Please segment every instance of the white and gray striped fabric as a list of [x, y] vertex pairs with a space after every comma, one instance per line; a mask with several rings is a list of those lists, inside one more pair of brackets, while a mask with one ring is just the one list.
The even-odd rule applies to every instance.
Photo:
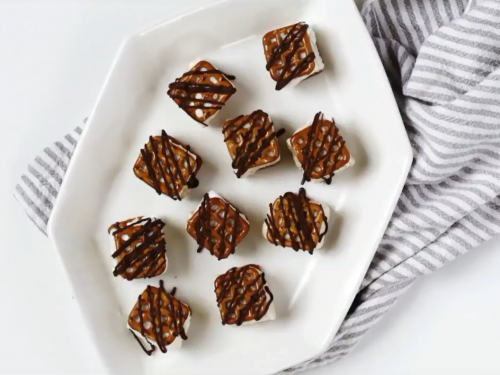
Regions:
[[[415, 160], [402, 195], [378, 250], [357, 296], [336, 337], [326, 353], [285, 371], [291, 373], [333, 362], [347, 355], [362, 337], [384, 314], [413, 283], [416, 278], [434, 271], [500, 232], [500, 0], [368, 0], [361, 13], [385, 67], [395, 93], [413, 149]], [[61, 183], [82, 130], [79, 126], [62, 140], [47, 148], [28, 168], [16, 188], [15, 195], [37, 227], [44, 232]]]

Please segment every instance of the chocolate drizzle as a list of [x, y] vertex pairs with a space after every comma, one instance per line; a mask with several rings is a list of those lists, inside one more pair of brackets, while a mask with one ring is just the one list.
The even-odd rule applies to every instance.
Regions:
[[[322, 171], [321, 177], [327, 184], [331, 184], [334, 173], [335, 167], [340, 160], [345, 142], [340, 135], [333, 118], [331, 122], [327, 122], [327, 128], [322, 137], [321, 141], [318, 140], [320, 129], [326, 126], [323, 118], [324, 116], [322, 112], [318, 112], [315, 116], [312, 124], [309, 128], [307, 135], [305, 147], [300, 150], [303, 156], [301, 163], [303, 171], [303, 177], [301, 183], [302, 185], [307, 181], [311, 181], [313, 171], [315, 172]], [[325, 143], [330, 136], [331, 140], [325, 148]], [[335, 156], [332, 163], [330, 159], [333, 152]], [[328, 168], [329, 161], [332, 164], [332, 168]], [[329, 169], [333, 170], [329, 174]]]
[[266, 65], [266, 70], [270, 70], [273, 65], [278, 59], [281, 60], [282, 55], [286, 54], [283, 62], [283, 66], [280, 66], [281, 72], [279, 78], [277, 79], [276, 90], [280, 90], [286, 86], [290, 81], [297, 77], [300, 73], [308, 68], [311, 63], [315, 61], [315, 55], [313, 51], [309, 53], [297, 63], [297, 64], [292, 70], [292, 59], [305, 36], [309, 25], [302, 22], [291, 26], [288, 32], [279, 45], [275, 48]]
[[[154, 277], [163, 272], [166, 267], [165, 249], [166, 243], [163, 237], [162, 230], [165, 225], [160, 219], [140, 218], [139, 219], [123, 226], [120, 225], [129, 221], [117, 223], [110, 227], [109, 232], [113, 230], [112, 234], [115, 238], [118, 249], [111, 255], [114, 259], [118, 258], [118, 262], [113, 272], [114, 277], [120, 275], [129, 281], [139, 277], [144, 278]], [[115, 236], [125, 231], [130, 234], [122, 234], [129, 237], [122, 241]]]
[[[205, 248], [209, 249], [210, 254], [215, 256], [220, 260], [226, 258], [231, 254], [234, 254], [240, 229], [242, 220], [239, 209], [233, 207], [226, 201], [220, 198], [211, 198], [207, 192], [203, 198], [197, 213], [197, 217], [192, 225], [188, 224], [188, 231], [196, 239], [198, 246], [197, 252], [199, 253]], [[245, 236], [248, 229], [241, 231]]]
[[[189, 109], [216, 110], [220, 110], [224, 105], [229, 96], [236, 92], [236, 88], [232, 85], [227, 85], [203, 83], [198, 82], [211, 75], [219, 75], [228, 80], [233, 80], [237, 77], [225, 73], [216, 69], [209, 65], [213, 69], [207, 69], [200, 65], [208, 62], [200, 62], [191, 70], [185, 73], [179, 78], [169, 85], [169, 89], [167, 93], [177, 104], [181, 108], [185, 110]], [[204, 125], [203, 121], [201, 121], [194, 115], [190, 112], [186, 111], [193, 119]], [[213, 94], [208, 98], [203, 95], [196, 95], [208, 93]], [[217, 100], [220, 96], [224, 95], [221, 100]], [[197, 77], [202, 75], [201, 79]]]
[[[247, 130], [241, 136], [242, 142], [235, 148], [234, 157], [232, 163], [232, 168], [237, 171], [235, 172], [238, 179], [245, 174], [262, 155], [266, 149], [270, 146], [273, 140], [284, 134], [285, 129], [281, 129], [277, 132], [271, 131], [274, 126], [273, 122], [269, 121], [269, 115], [261, 110], [256, 110], [247, 116], [241, 115], [232, 120], [228, 121], [224, 126], [222, 131], [225, 136], [225, 142], [239, 134], [243, 129]], [[239, 121], [243, 119], [238, 126], [233, 126]], [[246, 125], [252, 123], [247, 129]], [[279, 147], [277, 151], [279, 153]]]
[[[129, 317], [129, 324], [132, 328], [130, 330], [141, 347], [146, 354], [150, 355], [155, 351], [156, 347], [147, 339], [153, 337], [156, 344], [162, 353], [167, 353], [167, 345], [171, 344], [178, 336], [185, 340], [189, 339], [184, 330], [184, 323], [191, 314], [190, 308], [178, 300], [174, 298], [173, 294], [177, 288], [173, 288], [171, 295], [167, 293], [161, 279], [159, 289], [148, 285], [145, 291], [138, 297], [137, 302]], [[147, 349], [135, 333], [139, 330], [143, 339], [149, 344], [151, 349]], [[146, 333], [145, 323], [150, 324]], [[150, 320], [146, 322], [143, 314]]]
[[[302, 249], [312, 254], [317, 245], [321, 242], [328, 229], [328, 221], [322, 206], [311, 201], [306, 195], [305, 189], [301, 188], [298, 195], [290, 192], [278, 198], [274, 203], [269, 205], [270, 211], [265, 220], [268, 229], [267, 238], [276, 245], [292, 247], [296, 251]], [[315, 220], [317, 213], [313, 212], [312, 205], [317, 206], [316, 210], [320, 210], [321, 216], [320, 226]], [[325, 229], [321, 234], [321, 223], [325, 223]]]
[[214, 282], [217, 303], [220, 310], [223, 325], [230, 324], [236, 324], [238, 327], [246, 321], [259, 321], [265, 316], [274, 298], [270, 290], [266, 284], [265, 276], [258, 265], [250, 264], [240, 268], [233, 267], [224, 274], [219, 276]]
[[[181, 191], [185, 185], [190, 189], [198, 187], [199, 183], [195, 176], [201, 166], [201, 159], [197, 156], [193, 154], [189, 145], [185, 146], [181, 145], [172, 137], [163, 130], [160, 137], [149, 137], [149, 143], [144, 146], [141, 150], [141, 154], [151, 185], [160, 196], [163, 192], [175, 200], [182, 200]], [[139, 178], [144, 179], [141, 175], [137, 161], [134, 171]], [[191, 161], [195, 157], [195, 167], [193, 168]], [[187, 172], [187, 178], [184, 174], [184, 167]], [[175, 150], [182, 155], [177, 154], [176, 154]], [[158, 149], [161, 144], [161, 151]], [[179, 160], [182, 156], [182, 162]]]

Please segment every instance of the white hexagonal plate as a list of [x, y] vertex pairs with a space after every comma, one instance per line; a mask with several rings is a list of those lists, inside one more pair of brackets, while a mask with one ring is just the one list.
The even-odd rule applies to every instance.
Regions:
[[[398, 199], [412, 160], [411, 149], [390, 87], [375, 49], [352, 0], [269, 0], [265, 1], [238, 0], [217, 3], [161, 23], [128, 38], [123, 45], [102, 90], [71, 163], [49, 226], [49, 232], [72, 285], [84, 318], [105, 366], [113, 373], [176, 374], [270, 374], [308, 359], [325, 349], [334, 336], [359, 287]], [[312, 255], [272, 246], [261, 237], [260, 230], [270, 203], [282, 193], [299, 190], [301, 177], [284, 143], [286, 136], [281, 139], [283, 158], [280, 163], [247, 179], [237, 180], [233, 173], [221, 132], [220, 121], [261, 108], [271, 114], [278, 127], [286, 127], [288, 136], [311, 119], [320, 110], [334, 116], [357, 165], [336, 176], [332, 185], [306, 184], [309, 196], [328, 205], [332, 211], [332, 225], [323, 248]], [[156, 214], [165, 220], [169, 269], [163, 277], [167, 288], [178, 287], [178, 296], [194, 309], [189, 339], [180, 350], [150, 357], [144, 354], [126, 328], [127, 315], [147, 283], [158, 284], [158, 279], [128, 282], [112, 276], [113, 265], [107, 229], [112, 222], [134, 216]], [[205, 161], [199, 176], [201, 184], [188, 199], [179, 202], [155, 194], [154, 190], [135, 177], [132, 171], [133, 164], [149, 135], [159, 135], [161, 129], [189, 144]], [[300, 21], [307, 21], [317, 33], [319, 48], [326, 65], [325, 71], [293, 88], [277, 92], [266, 70], [261, 39], [266, 31]], [[248, 263], [259, 263], [266, 273], [269, 285], [275, 296], [277, 320], [242, 327], [222, 326], [213, 291], [214, 277], [232, 267]], [[221, 112], [218, 126], [202, 129], [166, 96], [167, 86], [197, 58], [208, 59], [225, 72], [236, 75], [237, 92]], [[206, 252], [197, 255], [195, 242], [185, 231], [186, 220], [205, 192], [215, 190], [241, 209], [250, 219], [251, 231], [233, 256], [220, 262]]]

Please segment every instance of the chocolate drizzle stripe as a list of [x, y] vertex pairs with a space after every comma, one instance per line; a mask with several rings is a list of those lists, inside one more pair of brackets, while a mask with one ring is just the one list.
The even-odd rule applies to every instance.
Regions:
[[116, 234], [121, 232], [131, 227], [146, 221], [152, 220], [150, 218], [146, 218], [138, 217], [141, 218], [137, 221], [131, 220], [133, 221], [125, 226], [121, 227], [120, 226], [120, 222], [117, 222], [111, 226], [110, 227], [108, 230], [108, 234], [109, 232], [110, 234], [113, 229], [115, 231], [111, 234], [113, 235], [117, 235]]
[[[306, 30], [309, 26], [306, 24], [298, 23], [293, 25], [290, 29], [285, 37], [274, 51], [266, 65], [266, 70], [270, 70], [276, 59], [280, 57], [289, 47], [293, 40], [297, 38], [302, 30]], [[298, 30], [295, 27], [300, 26]]]
[[221, 238], [220, 242], [219, 251], [218, 260], [221, 260], [222, 256], [225, 252], [225, 246], [226, 248], [225, 239], [225, 229], [227, 217], [229, 211], [227, 202], [224, 202], [223, 220], [222, 223], [220, 230], [220, 234]]
[[[192, 102], [205, 103], [214, 104], [210, 107], [202, 106], [191, 106], [191, 103], [187, 104], [183, 103], [178, 105], [181, 107], [184, 108], [199, 108], [208, 109], [206, 108], [215, 109], [221, 109], [224, 104], [223, 102], [215, 101], [217, 100], [203, 99], [193, 98], [189, 101]], [[176, 95], [170, 95], [171, 98], [184, 100], [186, 96]]]
[[[291, 240], [292, 247], [295, 251], [297, 247], [298, 248], [296, 245], [294, 236], [292, 232], [291, 233], [291, 228], [290, 221], [286, 213], [283, 201], [283, 197], [281, 196], [280, 195], [279, 200], [280, 208], [283, 215], [284, 223], [285, 221], [285, 226], [287, 233], [290, 237], [290, 242]], [[284, 244], [285, 239], [284, 235], [281, 240]]]
[[290, 73], [287, 77], [277, 82], [276, 86], [276, 90], [280, 90], [283, 88], [295, 78], [299, 73], [307, 68], [309, 64], [315, 60], [315, 56], [314, 52], [310, 52], [305, 58], [300, 61], [297, 65]]
[[160, 340], [158, 336], [158, 334], [156, 322], [156, 315], [159, 315], [157, 309], [156, 312], [153, 308], [154, 304], [153, 303], [153, 296], [151, 290], [151, 286], [148, 285], [146, 291], [147, 289], [147, 299], [149, 304], [150, 314], [152, 319], [151, 320], [153, 331], [153, 335], [154, 333], [156, 343], [161, 351], [164, 353], [168, 352], [167, 351], [162, 339]]
[[153, 182], [154, 188], [159, 195], [162, 193], [161, 188], [160, 190], [159, 182], [156, 177], [154, 169], [153, 169], [151, 161], [151, 157], [148, 151], [147, 144], [145, 144], [144, 149], [141, 150], [141, 154], [146, 165], [148, 172], [149, 177]]
[[207, 207], [207, 202], [209, 202], [209, 197], [207, 193], [205, 193], [201, 204], [198, 210], [198, 216], [197, 220], [195, 224], [196, 237], [197, 243], [199, 246], [197, 250], [198, 253], [201, 252], [204, 246], [205, 239], [207, 235], [205, 232], [205, 227], [204, 223], [210, 218], [206, 216], [208, 212]]
[[[258, 110], [253, 112], [249, 115], [242, 121], [240, 125], [239, 125], [230, 132], [230, 134], [225, 137], [224, 141], [226, 141], [236, 135], [239, 130], [240, 130], [247, 124], [254, 119], [255, 116], [262, 114], [264, 114], [264, 112], [260, 110]], [[226, 124], [223, 128], [223, 133], [224, 133], [232, 126], [238, 121], [242, 118], [246, 116], [240, 115]]]
[[144, 352], [149, 356], [154, 352], [156, 348], [153, 344], [148, 341], [146, 337], [143, 337], [150, 346], [151, 349], [148, 350], [134, 332], [133, 330], [129, 329], [129, 330]]
[[185, 72], [182, 77], [186, 77], [194, 75], [217, 74], [220, 74], [224, 76], [229, 80], [234, 80], [237, 78], [233, 75], [230, 75], [225, 73], [221, 71], [216, 69], [211, 69], [213, 70], [208, 70], [202, 71], [204, 70], [191, 71]]
[[[168, 150], [174, 165], [176, 169], [176, 173], [183, 186], [187, 184], [182, 174], [182, 170], [180, 169], [178, 161], [173, 151], [170, 140], [166, 132], [162, 130], [161, 138], [162, 142], [162, 147], [165, 151], [165, 144]], [[185, 148], [184, 151], [185, 157], [189, 166], [189, 153]], [[167, 164], [166, 168], [171, 172], [172, 166], [169, 159], [167, 159]], [[172, 183], [175, 187], [177, 191], [177, 188], [174, 179]], [[179, 199], [180, 201], [180, 196]]]
[[[231, 86], [227, 86], [207, 84], [202, 84], [191, 82], [185, 82], [177, 81], [168, 85], [171, 90], [185, 90], [188, 94], [197, 93], [206, 93], [229, 94], [234, 94], [236, 91], [235, 87]], [[186, 95], [185, 100], [192, 101], [192, 98]]]
[[[191, 69], [198, 69], [196, 70], [190, 70], [170, 84], [167, 93], [176, 103], [180, 107], [192, 118], [199, 123], [205, 126], [204, 121], [214, 115], [215, 113], [205, 111], [218, 111], [223, 107], [228, 98], [236, 92], [236, 88], [232, 85], [203, 83], [193, 82], [189, 77], [198, 76], [219, 75], [218, 79], [227, 83], [237, 77], [227, 74], [214, 68], [208, 69], [198, 65]], [[204, 97], [200, 98], [196, 98], [197, 94], [203, 94], [210, 93], [224, 95], [220, 100], [212, 100], [213, 96], [209, 98]], [[204, 111], [204, 116], [205, 120], [201, 120], [192, 112], [198, 108]], [[201, 62], [201, 64], [210, 65], [208, 62]]]
[[151, 350], [147, 350], [132, 330], [130, 330], [134, 336], [134, 337], [141, 347], [145, 353], [149, 356], [155, 351], [156, 347], [149, 341], [145, 335], [144, 329], [144, 325], [142, 313], [141, 296], [139, 296], [138, 299], [138, 307], [139, 317], [140, 329], [141, 335], [150, 346]]
[[310, 174], [309, 167], [311, 163], [311, 156], [309, 155], [311, 146], [313, 141], [313, 135], [316, 130], [316, 127], [319, 121], [322, 116], [322, 112], [318, 112], [315, 116], [312, 124], [309, 129], [306, 142], [306, 146], [302, 150], [303, 157], [303, 161], [302, 166], [304, 171], [302, 180], [301, 184], [303, 184]]
[[[163, 229], [164, 223], [159, 219], [154, 220], [156, 221], [152, 221], [151, 218], [146, 218], [148, 219], [141, 220], [126, 227], [127, 228], [138, 225], [146, 220], [146, 223], [142, 225], [140, 230], [133, 233], [128, 240], [121, 245], [120, 248], [115, 251], [112, 255], [113, 258], [115, 258], [122, 254], [128, 246], [134, 242], [138, 237], [142, 235], [146, 232], [151, 230], [152, 227], [161, 226]], [[113, 235], [121, 232], [114, 232]]]
[[238, 226], [240, 218], [240, 212], [238, 208], [236, 208], [235, 212], [235, 216], [233, 230], [232, 236], [230, 244], [231, 254], [233, 254], [235, 253], [236, 245], [236, 241], [238, 234]]
[[[154, 249], [150, 251], [147, 255], [141, 257], [142, 262], [137, 268], [135, 272], [131, 275], [127, 277], [127, 280], [131, 280], [139, 276], [143, 270], [143, 269], [147, 267], [147, 271], [146, 275], [154, 276], [156, 268], [155, 264], [158, 266], [164, 264], [161, 262], [161, 258], [164, 252], [160, 245]], [[132, 262], [131, 265], [135, 265], [136, 262]]]
[[[172, 183], [172, 190], [169, 184], [167, 179], [164, 168], [162, 166], [154, 140], [152, 136], [150, 136], [149, 141], [155, 157], [157, 168], [161, 171], [162, 177], [165, 183], [166, 189], [169, 195], [177, 197], [177, 199], [181, 199], [172, 173], [170, 168], [168, 168], [168, 172]], [[162, 136], [162, 151], [163, 155], [167, 161], [166, 163], [168, 164], [168, 159], [166, 154], [164, 145]], [[161, 192], [161, 185], [160, 187], [160, 194]], [[160, 184], [160, 181], [157, 182]], [[155, 178], [156, 180], [156, 173]]]
[[[265, 220], [265, 222], [270, 232], [273, 242], [277, 247], [277, 240], [280, 240], [279, 231], [274, 221], [273, 205], [269, 203], [270, 211], [270, 215], [268, 214]], [[284, 242], [279, 241], [281, 246], [284, 247]], [[273, 233], [278, 233], [277, 236]]]

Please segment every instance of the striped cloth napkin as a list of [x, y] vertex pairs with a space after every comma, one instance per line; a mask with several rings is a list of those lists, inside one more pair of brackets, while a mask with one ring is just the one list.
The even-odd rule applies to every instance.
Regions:
[[[347, 355], [362, 337], [396, 302], [401, 294], [410, 288], [416, 278], [434, 271], [500, 232], [500, 94], [500, 0], [368, 0], [362, 11], [363, 18], [382, 60], [396, 96], [413, 149], [415, 160], [399, 202], [378, 250], [351, 308], [335, 338], [324, 354], [284, 371], [293, 373], [335, 361]], [[45, 233], [48, 220], [73, 152], [83, 129], [78, 126], [74, 131], [43, 151], [28, 168], [16, 187], [15, 196], [36, 226]]]

